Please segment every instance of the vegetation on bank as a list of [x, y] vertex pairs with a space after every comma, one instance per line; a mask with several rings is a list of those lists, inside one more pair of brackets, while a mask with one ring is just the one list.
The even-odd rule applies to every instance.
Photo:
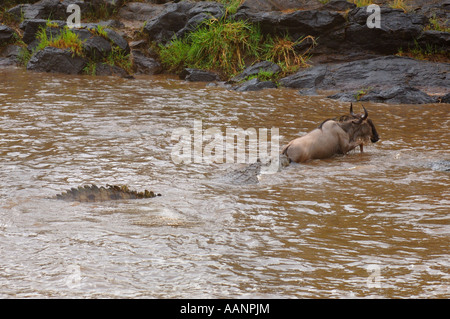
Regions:
[[[213, 70], [228, 78], [242, 71], [249, 63], [266, 60], [276, 63], [282, 68], [282, 75], [294, 72], [301, 67], [308, 67], [308, 61], [310, 57], [306, 52], [316, 44], [314, 37], [309, 36], [293, 42], [288, 35], [273, 37], [269, 35], [263, 35], [258, 25], [253, 24], [243, 21], [235, 21], [224, 18], [206, 20], [198, 29], [181, 39], [174, 39], [168, 45], [159, 45], [159, 55], [164, 66], [171, 71], [177, 72], [186, 67]], [[300, 55], [295, 48], [305, 41], [310, 41], [310, 47]]]
[[[149, 43], [155, 50], [160, 61], [168, 71], [177, 72], [187, 67], [215, 71], [225, 78], [229, 78], [240, 72], [247, 66], [259, 61], [267, 60], [278, 64], [282, 70], [278, 75], [270, 74], [260, 74], [258, 78], [275, 80], [279, 77], [292, 73], [303, 67], [308, 67], [311, 56], [310, 51], [317, 44], [315, 37], [309, 36], [299, 39], [292, 39], [288, 34], [276, 36], [262, 33], [258, 25], [243, 21], [236, 21], [230, 18], [245, 0], [215, 0], [225, 5], [226, 10], [225, 17], [218, 19], [213, 18], [205, 21], [192, 32], [182, 38], [176, 38], [165, 45], [157, 45], [153, 43]], [[5, 6], [0, 11], [0, 22], [9, 25], [17, 32], [13, 43], [22, 47], [21, 61], [25, 65], [34, 53], [48, 46], [52, 46], [69, 50], [74, 54], [88, 59], [88, 64], [85, 70], [85, 74], [95, 74], [98, 63], [102, 63], [113, 66], [119, 66], [131, 74], [133, 66], [131, 57], [113, 45], [110, 53], [106, 56], [94, 59], [85, 55], [83, 43], [78, 37], [76, 33], [66, 27], [62, 29], [59, 35], [52, 38], [51, 32], [46, 32], [48, 28], [56, 27], [49, 22], [46, 27], [40, 30], [37, 35], [40, 44], [32, 51], [28, 51], [20, 36], [22, 31], [18, 27], [19, 19], [8, 14], [6, 10], [18, 4], [33, 3], [37, 0], [5, 0]], [[397, 55], [410, 57], [418, 59], [445, 62], [450, 62], [449, 54], [444, 49], [429, 45], [420, 46], [416, 40], [414, 46], [400, 49]], [[105, 4], [94, 7], [89, 7], [82, 17], [82, 22], [90, 22], [115, 18], [119, 7], [112, 7]], [[446, 27], [446, 22], [441, 21], [434, 15], [424, 29], [450, 32], [450, 28]], [[409, 11], [405, 0], [393, 0], [389, 2], [390, 7]], [[107, 37], [104, 27], [90, 30], [94, 35]], [[372, 3], [372, 0], [349, 0], [358, 6], [366, 6]], [[330, 0], [318, 0], [324, 4]], [[124, 0], [124, 4], [133, 1]]]
[[[18, 43], [22, 48], [19, 58], [22, 65], [26, 66], [33, 54], [49, 46], [61, 49], [66, 49], [72, 52], [72, 55], [82, 57], [87, 59], [87, 65], [84, 70], [84, 74], [96, 75], [97, 64], [102, 63], [111, 66], [116, 66], [124, 69], [127, 73], [131, 73], [133, 68], [131, 56], [116, 46], [112, 44], [110, 53], [103, 57], [93, 57], [86, 54], [83, 46], [83, 42], [75, 32], [66, 26], [63, 27], [57, 36], [53, 37], [51, 32], [47, 29], [58, 27], [49, 20], [45, 26], [40, 28], [36, 35], [36, 39], [38, 40], [38, 45], [31, 51], [29, 51], [26, 45], [20, 40], [21, 43]], [[103, 26], [97, 26], [97, 28], [88, 30], [95, 36], [101, 36], [108, 40], [107, 35]]]
[[396, 55], [401, 56], [413, 58], [419, 60], [425, 60], [435, 62], [443, 62], [450, 63], [450, 52], [445, 48], [440, 48], [432, 44], [420, 45], [416, 40], [414, 46], [403, 49], [401, 48]]

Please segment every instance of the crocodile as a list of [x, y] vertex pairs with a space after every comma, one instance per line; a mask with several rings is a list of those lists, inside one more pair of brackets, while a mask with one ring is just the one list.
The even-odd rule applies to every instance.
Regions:
[[152, 198], [157, 196], [161, 196], [161, 194], [158, 194], [152, 191], [145, 190], [141, 192], [138, 192], [134, 190], [130, 190], [127, 185], [109, 185], [99, 187], [95, 185], [88, 185], [84, 186], [81, 186], [77, 188], [72, 188], [62, 193], [56, 195], [55, 198], [61, 200], [69, 201], [88, 202], [95, 202], [113, 200], [136, 199]]

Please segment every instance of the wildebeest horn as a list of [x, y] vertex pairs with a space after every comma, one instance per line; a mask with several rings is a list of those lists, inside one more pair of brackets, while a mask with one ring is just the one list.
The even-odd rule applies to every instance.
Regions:
[[350, 114], [354, 117], [356, 117], [356, 114], [353, 113], [353, 109], [352, 104], [351, 102], [350, 110]]
[[364, 115], [360, 117], [363, 119], [366, 119], [368, 117], [368, 113], [364, 106], [362, 106], [364, 110]]

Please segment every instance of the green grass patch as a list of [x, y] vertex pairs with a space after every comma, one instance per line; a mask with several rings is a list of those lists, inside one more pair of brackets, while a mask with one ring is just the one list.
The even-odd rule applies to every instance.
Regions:
[[444, 32], [450, 32], [450, 27], [446, 27], [447, 20], [445, 21], [440, 21], [436, 16], [436, 14], [432, 14], [434, 15], [429, 19], [429, 23], [425, 28], [424, 30], [432, 30]]
[[82, 42], [79, 38], [76, 33], [75, 33], [65, 26], [58, 36], [57, 35], [54, 39], [50, 34], [50, 38], [47, 33], [47, 27], [41, 27], [37, 33], [36, 37], [39, 41], [39, 44], [35, 50], [35, 51], [39, 51], [49, 46], [58, 48], [63, 49], [69, 49], [73, 54], [73, 56], [84, 56]]
[[224, 77], [229, 78], [240, 72], [247, 66], [254, 62], [267, 60], [280, 64], [284, 74], [296, 71], [299, 67], [308, 67], [307, 61], [310, 57], [305, 54], [299, 54], [294, 48], [307, 39], [315, 44], [314, 38], [309, 36], [297, 41], [292, 41], [288, 36], [280, 37], [264, 36], [257, 25], [248, 22], [229, 20], [225, 19], [211, 19], [204, 22], [198, 29], [182, 39], [175, 39], [168, 44], [159, 46], [159, 53], [162, 64], [171, 71], [177, 72], [186, 67], [216, 71]]

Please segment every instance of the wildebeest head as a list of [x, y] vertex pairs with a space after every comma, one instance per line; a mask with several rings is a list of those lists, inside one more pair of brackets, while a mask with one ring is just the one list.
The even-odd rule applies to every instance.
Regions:
[[350, 135], [351, 140], [355, 140], [359, 139], [364, 140], [369, 140], [373, 143], [377, 142], [379, 139], [378, 133], [372, 120], [368, 118], [368, 112], [363, 105], [364, 114], [355, 114], [353, 111], [353, 107], [351, 103], [350, 110], [350, 116], [344, 116], [339, 119], [340, 124], [343, 129]]

